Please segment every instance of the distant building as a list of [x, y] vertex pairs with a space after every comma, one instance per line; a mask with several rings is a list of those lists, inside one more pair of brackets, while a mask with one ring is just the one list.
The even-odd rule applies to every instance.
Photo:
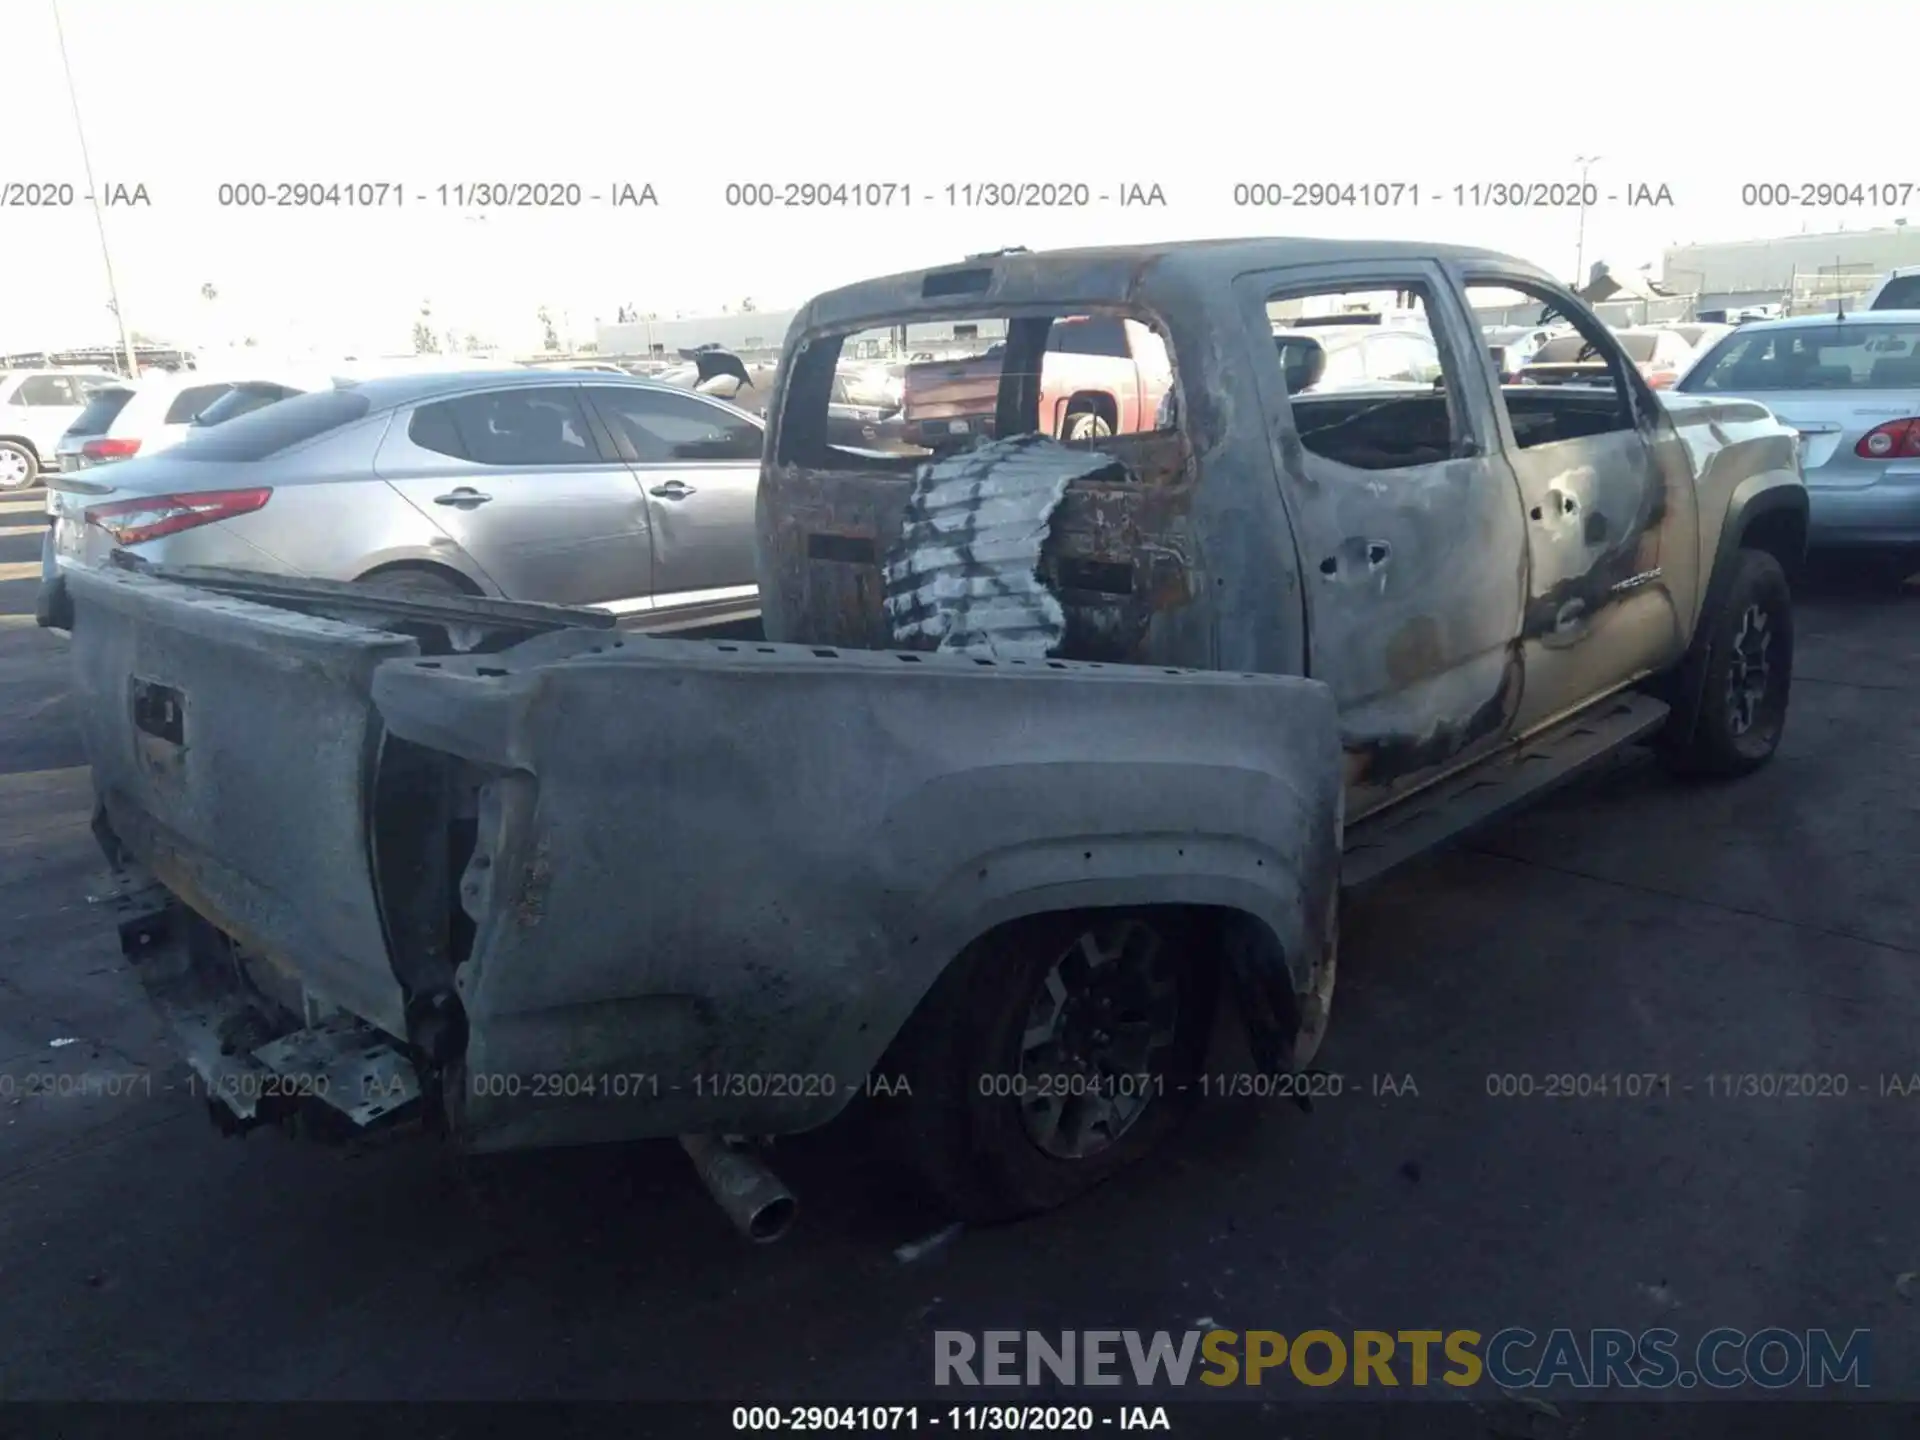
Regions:
[[677, 351], [711, 343], [736, 352], [777, 352], [782, 345], [796, 310], [754, 311], [707, 316], [658, 319], [624, 323], [600, 323], [596, 328], [597, 353], [603, 357], [660, 355], [673, 356]]
[[1696, 295], [1696, 309], [1730, 309], [1778, 303], [1803, 312], [1832, 310], [1835, 304], [1857, 302], [1891, 268], [1920, 263], [1920, 237], [1911, 226], [1895, 225], [1871, 229], [1670, 247], [1662, 255], [1662, 277], [1666, 289]]
[[[673, 356], [680, 350], [713, 343], [746, 356], [762, 353], [770, 358], [780, 350], [797, 310], [736, 313], [598, 325], [596, 353], [602, 357]], [[984, 320], [976, 322], [934, 322], [906, 326], [906, 342], [909, 352], [1004, 339], [1005, 323]], [[847, 354], [847, 358], [880, 359], [898, 339], [889, 340], [887, 330], [867, 332]]]

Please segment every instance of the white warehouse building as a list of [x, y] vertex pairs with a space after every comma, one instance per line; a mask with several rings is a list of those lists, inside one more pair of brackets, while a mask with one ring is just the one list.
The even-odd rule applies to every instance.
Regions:
[[1784, 304], [1802, 311], [1832, 310], [1835, 302], [1855, 302], [1892, 268], [1920, 264], [1920, 233], [1904, 223], [1879, 228], [1669, 247], [1662, 255], [1662, 282], [1668, 290], [1697, 296], [1697, 309], [1738, 308], [1751, 305]]
[[[666, 318], [599, 325], [596, 332], [597, 354], [606, 357], [670, 356], [683, 349], [712, 344], [746, 355], [776, 353], [783, 344], [797, 310], [768, 310], [706, 316]], [[909, 325], [906, 337], [908, 350], [929, 349], [1004, 338], [1004, 324], [984, 320], [976, 324], [945, 322]], [[859, 358], [882, 358], [887, 344], [871, 338], [861, 345]]]

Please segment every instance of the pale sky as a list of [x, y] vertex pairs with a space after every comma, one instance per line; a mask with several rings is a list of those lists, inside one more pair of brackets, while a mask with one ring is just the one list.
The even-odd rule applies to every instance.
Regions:
[[[131, 325], [191, 345], [256, 335], [264, 346], [404, 350], [423, 300], [437, 327], [529, 347], [543, 304], [582, 341], [625, 302], [665, 314], [709, 312], [748, 296], [770, 310], [863, 276], [946, 262], [975, 251], [1261, 233], [1408, 238], [1487, 245], [1574, 274], [1577, 210], [1462, 206], [1453, 186], [1576, 181], [1585, 154], [1601, 201], [1586, 214], [1585, 258], [1630, 271], [1672, 243], [1866, 227], [1920, 212], [1920, 148], [1897, 40], [1910, 32], [1906, 5], [1617, 4], [1605, 6], [1344, 3], [1295, 9], [1252, 0], [1187, 0], [1172, 6], [981, 0], [932, 7], [850, 0], [615, 3], [611, 0], [59, 0], [97, 186], [145, 184], [152, 204], [104, 216], [122, 300]], [[77, 201], [67, 209], [0, 208], [0, 350], [112, 340], [106, 283], [49, 0], [3, 0], [0, 33], [9, 86], [0, 182], [71, 182]], [[651, 182], [658, 207], [471, 211], [438, 202], [443, 182], [577, 182], [584, 196]], [[222, 182], [399, 182], [407, 197], [399, 210], [242, 210], [217, 203]], [[867, 181], [909, 187], [910, 207], [746, 211], [725, 205], [728, 182]], [[1007, 210], [947, 204], [947, 185], [1084, 180], [1093, 195], [1160, 186], [1166, 206]], [[1406, 181], [1420, 205], [1380, 209], [1236, 208], [1236, 182]], [[1825, 209], [1743, 207], [1743, 183], [1910, 183], [1913, 204]], [[1628, 192], [1667, 186], [1673, 206], [1629, 208]]]

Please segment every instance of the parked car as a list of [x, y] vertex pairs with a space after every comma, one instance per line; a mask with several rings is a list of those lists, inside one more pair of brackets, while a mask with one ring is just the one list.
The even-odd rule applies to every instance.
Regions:
[[[1582, 334], [1557, 335], [1540, 346], [1529, 363], [1521, 368], [1518, 376], [1523, 383], [1547, 385], [1607, 383], [1610, 360]], [[1667, 328], [1640, 328], [1612, 332], [1647, 384], [1654, 389], [1670, 388], [1692, 361], [1693, 349], [1679, 333]]]
[[1738, 328], [1732, 324], [1705, 322], [1684, 322], [1665, 327], [1681, 337], [1690, 348], [1690, 355], [1680, 369], [1674, 385], [1723, 337]]
[[852, 448], [892, 448], [907, 444], [906, 429], [899, 404], [861, 403], [853, 397], [860, 393], [844, 372], [834, 376], [828, 416], [832, 444]]
[[120, 377], [105, 371], [43, 369], [0, 371], [0, 491], [20, 490], [34, 484], [43, 471], [56, 467], [55, 455], [63, 432], [86, 411], [92, 398], [105, 388], [117, 385]]
[[581, 360], [541, 360], [524, 362], [527, 368], [546, 371], [552, 370], [622, 375], [631, 373], [624, 367], [611, 361]]
[[[1065, 440], [1085, 440], [1152, 429], [1156, 413], [1170, 385], [1171, 373], [1162, 341], [1140, 321], [1109, 316], [1072, 315], [1055, 319], [1038, 362], [1041, 406], [1053, 433]], [[911, 363], [904, 374], [902, 416], [908, 435], [915, 444], [937, 450], [949, 449], [995, 433], [994, 403], [1003, 379], [1004, 346], [989, 346], [984, 353], [966, 358]]]
[[1739, 396], [1761, 402], [1799, 435], [1801, 459], [1811, 500], [1810, 541], [1814, 546], [1886, 549], [1909, 571], [1920, 561], [1920, 308], [1905, 310], [1878, 309], [1750, 322], [1720, 340], [1675, 387], [1681, 395], [1708, 397]]
[[1867, 296], [1862, 308], [1870, 310], [1896, 309], [1903, 310], [1920, 310], [1920, 265], [1892, 269]]
[[836, 381], [842, 388], [846, 403], [877, 408], [890, 413], [899, 411], [904, 406], [907, 363], [844, 361], [836, 372]]
[[1544, 344], [1558, 332], [1550, 327], [1543, 326], [1485, 326], [1482, 331], [1498, 372], [1504, 380], [1514, 378]]
[[1367, 388], [1429, 388], [1442, 373], [1438, 350], [1427, 330], [1406, 326], [1379, 328], [1319, 327], [1275, 329], [1274, 334], [1290, 393], [1324, 393], [1333, 390]]
[[56, 452], [59, 471], [73, 472], [108, 463], [123, 462], [136, 456], [149, 457], [184, 440], [197, 416], [246, 377], [212, 375], [197, 371], [153, 372], [135, 381], [117, 380], [96, 390], [88, 403], [59, 438]]
[[55, 479], [42, 573], [48, 585], [66, 567], [104, 564], [119, 550], [158, 564], [232, 566], [287, 575], [369, 581], [418, 593], [486, 596], [602, 607], [649, 624], [751, 616], [757, 610], [751, 525], [763, 424], [723, 402], [633, 378], [515, 371], [387, 376], [295, 396], [191, 435], [161, 455]]
[[[58, 456], [63, 473], [73, 473], [100, 463], [156, 454], [181, 438], [287, 398], [321, 389], [371, 373], [385, 373], [381, 363], [342, 362], [332, 370], [273, 365], [260, 372], [274, 377], [233, 379], [148, 392], [158, 397], [127, 412], [139, 386], [123, 383], [97, 391], [88, 407], [62, 438]], [[195, 410], [185, 424], [165, 424], [165, 416]], [[157, 412], [160, 420], [156, 436], [134, 434], [143, 425], [152, 430]], [[50, 496], [49, 513], [57, 511]], [[168, 409], [158, 410], [163, 398]]]
[[201, 409], [189, 423], [189, 434], [234, 419], [285, 399], [331, 387], [344, 377], [322, 376], [302, 377], [295, 379], [283, 378], [272, 380], [241, 380]]
[[1686, 322], [1663, 327], [1678, 335], [1698, 353], [1702, 353], [1738, 327], [1726, 323]]
[[[886, 1077], [873, 1113], [910, 1167], [960, 1216], [999, 1218], [1057, 1205], [1151, 1153], [1201, 1097], [1220, 1004], [1232, 1004], [1259, 1074], [1298, 1075], [1324, 1037], [1337, 967], [1338, 897], [1644, 738], [1676, 767], [1734, 776], [1767, 763], [1785, 729], [1807, 501], [1791, 432], [1752, 400], [1654, 393], [1618, 340], [1558, 281], [1525, 261], [1454, 247], [1290, 239], [998, 255], [831, 291], [799, 312], [761, 464], [756, 530], [767, 643], [619, 640], [608, 616], [262, 576], [72, 567], [54, 583], [72, 630], [73, 689], [127, 956], [232, 1129], [298, 1113], [347, 1133], [419, 1122], [477, 1149], [678, 1135], [736, 1224], [762, 1240], [784, 1228], [793, 1200], [758, 1156], [726, 1140], [815, 1129]], [[385, 477], [456, 446], [463, 458], [412, 506], [481, 501], [468, 444], [584, 450], [660, 389], [557, 377], [523, 401], [367, 386], [289, 400], [211, 431], [155, 465], [230, 467], [224, 499], [117, 502], [94, 526], [174, 525], [192, 504], [254, 508], [265, 474], [352, 452]], [[991, 405], [1001, 435], [936, 458], [846, 453], [831, 440], [832, 380], [848, 338], [949, 317], [956, 295], [977, 295], [1006, 334]], [[1290, 394], [1262, 301], [1309, 299], [1353, 285], [1422, 292], [1445, 382], [1418, 392]], [[1054, 330], [1092, 308], [1153, 330], [1168, 349], [1170, 395], [1151, 427], [1064, 443], [1042, 376]], [[1607, 368], [1597, 387], [1498, 387], [1469, 316], [1475, 287], [1518, 290], [1569, 319]], [[516, 527], [516, 544], [591, 563], [542, 471], [542, 508]]]

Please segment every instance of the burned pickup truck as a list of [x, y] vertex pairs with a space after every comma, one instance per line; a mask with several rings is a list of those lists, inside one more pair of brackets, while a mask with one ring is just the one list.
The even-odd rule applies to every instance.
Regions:
[[[353, 1133], [420, 1123], [478, 1150], [678, 1135], [735, 1221], [762, 1238], [782, 1228], [792, 1201], [747, 1141], [819, 1127], [859, 1095], [948, 1208], [973, 1218], [1054, 1206], [1152, 1150], [1195, 1102], [1221, 1006], [1237, 1011], [1254, 1064], [1277, 1073], [1307, 1066], [1328, 1024], [1341, 895], [1638, 740], [1686, 770], [1735, 775], [1766, 762], [1783, 733], [1792, 661], [1791, 585], [1807, 518], [1794, 434], [1752, 402], [1657, 398], [1594, 315], [1541, 271], [1495, 254], [1401, 244], [1253, 240], [989, 257], [832, 291], [800, 312], [785, 343], [757, 506], [765, 641], [627, 636], [605, 614], [222, 572], [69, 572], [75, 683], [127, 953], [231, 1126], [281, 1119]], [[898, 454], [834, 444], [833, 379], [849, 341], [932, 325], [998, 348], [991, 440], [970, 424]], [[1091, 437], [1042, 406], [1052, 327], [1117, 317], [1154, 334], [1172, 369], [1163, 399]], [[1372, 297], [1422, 316], [1440, 378], [1376, 389], [1286, 362], [1276, 334]], [[1502, 388], [1472, 318], [1479, 293], [1571, 322], [1607, 360], [1612, 386]]]

